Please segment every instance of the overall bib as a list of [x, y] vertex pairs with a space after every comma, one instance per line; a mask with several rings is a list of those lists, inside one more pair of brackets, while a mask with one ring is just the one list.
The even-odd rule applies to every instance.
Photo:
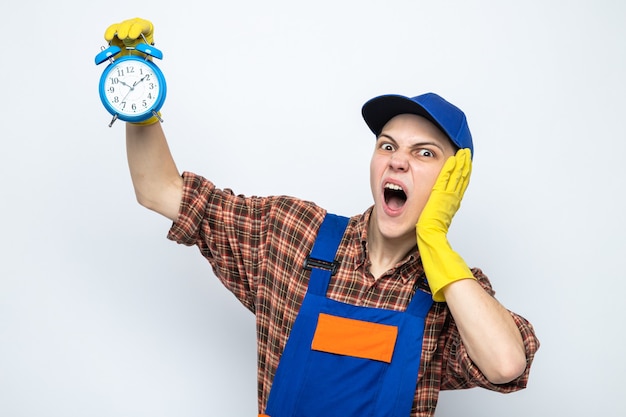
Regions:
[[432, 296], [417, 289], [405, 312], [356, 306], [329, 299], [326, 295], [331, 276], [338, 265], [334, 258], [349, 219], [327, 213], [307, 263], [311, 270], [310, 283], [281, 358], [270, 393], [264, 417], [409, 417], [417, 383], [426, 315], [432, 304]]

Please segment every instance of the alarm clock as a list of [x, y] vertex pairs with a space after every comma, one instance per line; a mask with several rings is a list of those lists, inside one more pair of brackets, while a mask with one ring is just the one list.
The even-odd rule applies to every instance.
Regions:
[[166, 94], [166, 83], [162, 72], [156, 64], [149, 59], [151, 57], [161, 59], [163, 55], [161, 51], [146, 43], [136, 44], [135, 50], [141, 52], [143, 56], [130, 54], [116, 58], [122, 51], [120, 47], [112, 45], [98, 53], [95, 58], [96, 66], [108, 60], [109, 64], [104, 70], [99, 81], [99, 93], [102, 104], [113, 117], [110, 123], [109, 127], [118, 119], [129, 122], [138, 123], [156, 116], [161, 122], [159, 112], [165, 100]]

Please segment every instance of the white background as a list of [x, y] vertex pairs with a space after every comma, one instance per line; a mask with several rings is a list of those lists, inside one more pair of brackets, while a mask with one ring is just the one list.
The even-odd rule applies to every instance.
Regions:
[[625, 204], [623, 198], [625, 141], [626, 5], [620, 0], [436, 1], [413, 0], [223, 1], [126, 1], [89, 4], [75, 0], [2, 2], [0, 121], [2, 247], [0, 253], [0, 417], [190, 416], [253, 416], [256, 412], [254, 318], [220, 285], [196, 249], [176, 245], [165, 238], [170, 222], [136, 205], [126, 165], [123, 122], [107, 128], [110, 117], [99, 101], [97, 86], [103, 67], [93, 64], [108, 25], [137, 15], [153, 20], [169, 90], [163, 113], [165, 129], [179, 168], [200, 173], [219, 184], [247, 195], [289, 194], [312, 200], [333, 212], [346, 215], [361, 213], [371, 204], [367, 167], [374, 139], [360, 118], [360, 107], [367, 99], [383, 93], [418, 94], [433, 90], [461, 107], [468, 116], [476, 146], [472, 183], [450, 233], [451, 243], [470, 265], [481, 267], [491, 280], [502, 303], [531, 320], [542, 343], [526, 390], [505, 396], [481, 390], [442, 393], [437, 416], [626, 416], [624, 397], [624, 315]]

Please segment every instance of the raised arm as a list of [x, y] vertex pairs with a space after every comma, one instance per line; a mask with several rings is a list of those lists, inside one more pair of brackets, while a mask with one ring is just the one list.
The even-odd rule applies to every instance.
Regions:
[[435, 301], [446, 301], [458, 327], [460, 335], [470, 357], [490, 382], [497, 384], [503, 384], [520, 376], [526, 368], [527, 364], [525, 349], [521, 334], [509, 312], [494, 298], [481, 287], [464, 261], [450, 246], [447, 239], [447, 233], [453, 217], [459, 207], [470, 178], [471, 168], [471, 157], [469, 149], [462, 149], [444, 165], [416, 226], [418, 245], [427, 278]]
[[[158, 117], [153, 117], [149, 120], [139, 123], [126, 123], [127, 154], [129, 166], [132, 180], [138, 202], [145, 207], [157, 212], [174, 221], [177, 217], [181, 198], [183, 181], [178, 171], [172, 156]], [[150, 21], [139, 18], [133, 18], [108, 26], [103, 37], [112, 45], [120, 47], [124, 53], [136, 54], [135, 48], [137, 44], [146, 42], [153, 45], [154, 26]]]
[[130, 172], [137, 200], [142, 206], [161, 214], [173, 221], [177, 219], [182, 193], [183, 181], [176, 166], [165, 137], [161, 124], [157, 122], [146, 126], [127, 123], [126, 130], [127, 154]]

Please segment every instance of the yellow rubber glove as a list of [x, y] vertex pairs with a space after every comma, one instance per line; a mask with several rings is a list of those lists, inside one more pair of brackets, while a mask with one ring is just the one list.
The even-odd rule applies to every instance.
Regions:
[[471, 171], [471, 154], [469, 149], [462, 149], [446, 161], [436, 181], [429, 198], [419, 218], [416, 226], [417, 242], [427, 280], [431, 289], [434, 301], [441, 302], [445, 301], [442, 289], [451, 283], [463, 279], [475, 279], [471, 271], [462, 258], [451, 248], [447, 238], [447, 233], [453, 218], [460, 206], [462, 198], [469, 183]]
[[105, 40], [111, 45], [119, 46], [122, 50], [122, 56], [126, 54], [127, 48], [131, 54], [144, 55], [134, 50], [136, 44], [143, 43], [154, 44], [153, 38], [154, 28], [152, 23], [147, 20], [139, 18], [134, 18], [110, 25], [106, 30], [104, 36]]
[[[105, 40], [111, 45], [119, 46], [122, 51], [120, 57], [129, 54], [145, 56], [141, 53], [134, 50], [138, 43], [146, 43], [153, 45], [154, 26], [150, 21], [139, 18], [134, 18], [110, 25], [106, 30], [104, 36]], [[155, 116], [142, 122], [132, 123], [138, 125], [150, 125], [160, 121], [160, 112], [159, 117]]]

